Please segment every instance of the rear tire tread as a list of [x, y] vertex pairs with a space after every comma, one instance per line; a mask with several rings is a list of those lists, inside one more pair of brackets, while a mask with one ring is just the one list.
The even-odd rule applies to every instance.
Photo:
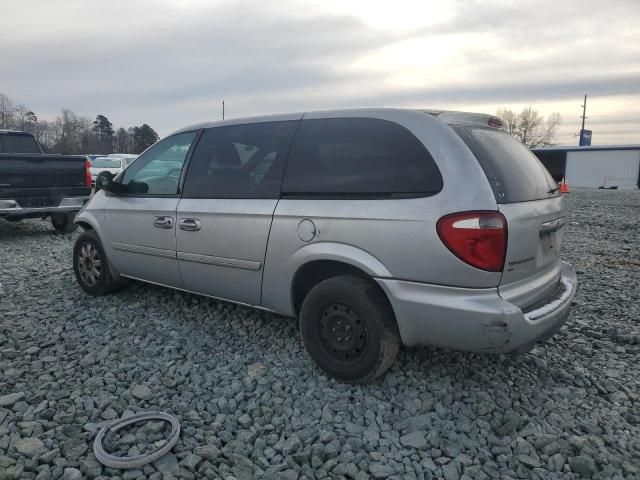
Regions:
[[[300, 327], [303, 340], [308, 353], [318, 366], [327, 374], [343, 382], [356, 384], [369, 382], [385, 373], [395, 362], [400, 345], [398, 329], [392, 309], [385, 295], [372, 280], [349, 275], [341, 275], [324, 280], [312, 288], [303, 301], [300, 316]], [[366, 359], [366, 364], [344, 367], [338, 370], [335, 360], [321, 359], [322, 351], [318, 346], [322, 340], [313, 335], [315, 322], [322, 305], [333, 298], [339, 298], [343, 301], [351, 300], [349, 306], [355, 310], [360, 310], [359, 315], [366, 318], [366, 323], [369, 334], [369, 343], [366, 348], [378, 348], [377, 358]]]

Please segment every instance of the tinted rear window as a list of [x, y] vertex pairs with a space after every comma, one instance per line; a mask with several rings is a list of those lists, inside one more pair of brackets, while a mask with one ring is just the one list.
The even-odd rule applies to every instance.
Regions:
[[295, 195], [346, 196], [424, 196], [439, 192], [442, 188], [442, 176], [426, 148], [414, 135], [402, 126], [385, 120], [361, 118], [303, 119], [296, 134], [289, 157], [283, 185], [283, 193]]
[[0, 134], [0, 153], [15, 153], [36, 154], [40, 154], [41, 152], [35, 140], [31, 135], [11, 134]]
[[91, 166], [95, 168], [120, 168], [123, 166], [120, 159], [97, 158], [92, 162]]
[[492, 187], [497, 203], [511, 203], [543, 199], [559, 195], [557, 191], [557, 185], [545, 167], [533, 153], [521, 143], [504, 131], [490, 128], [457, 125], [452, 127], [468, 146], [478, 160]]

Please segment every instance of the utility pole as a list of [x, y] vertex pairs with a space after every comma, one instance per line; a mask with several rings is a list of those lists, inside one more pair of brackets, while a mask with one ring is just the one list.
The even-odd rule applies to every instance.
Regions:
[[[225, 103], [223, 99], [222, 104], [222, 118], [224, 121], [225, 115]], [[583, 122], [583, 126], [584, 128], [584, 124]], [[585, 97], [586, 99], [586, 96]]]
[[580, 106], [583, 108], [582, 117], [581, 115], [582, 122], [581, 129], [579, 135], [579, 146], [590, 146], [592, 138], [592, 130], [585, 130], [585, 121], [588, 117], [586, 116], [587, 96], [585, 93], [584, 98], [584, 103]]

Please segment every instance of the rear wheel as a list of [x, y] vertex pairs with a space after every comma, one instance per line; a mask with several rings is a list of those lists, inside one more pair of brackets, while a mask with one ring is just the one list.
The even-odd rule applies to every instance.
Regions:
[[51, 216], [51, 221], [53, 226], [57, 232], [62, 233], [70, 233], [76, 230], [77, 226], [74, 222], [75, 213], [52, 213]]
[[357, 383], [366, 382], [384, 373], [394, 362], [399, 348], [400, 342], [394, 315], [383, 292], [372, 281], [354, 276], [345, 275], [330, 278], [321, 282], [311, 289], [303, 301], [300, 317], [301, 332], [307, 351], [321, 369], [331, 376], [341, 381]]
[[114, 278], [110, 270], [105, 252], [97, 235], [94, 231], [90, 230], [81, 234], [75, 243], [73, 257], [73, 266], [76, 279], [83, 290], [88, 293], [95, 296], [102, 296], [117, 289], [122, 283]]

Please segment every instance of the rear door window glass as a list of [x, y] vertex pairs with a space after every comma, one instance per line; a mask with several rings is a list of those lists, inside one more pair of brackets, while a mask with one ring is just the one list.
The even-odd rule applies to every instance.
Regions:
[[31, 135], [17, 134], [0, 134], [0, 153], [34, 154], [40, 154], [41, 151], [36, 141]]
[[183, 198], [278, 198], [280, 193], [282, 174], [293, 136], [299, 121], [280, 121], [216, 127], [205, 130], [196, 147], [188, 169], [183, 190]]
[[543, 199], [559, 195], [557, 191], [557, 185], [547, 170], [537, 157], [525, 146], [506, 132], [497, 129], [471, 126], [455, 125], [451, 126], [467, 145], [476, 157], [492, 187], [497, 203], [511, 203]]
[[363, 197], [416, 196], [424, 196], [439, 192], [442, 188], [442, 177], [433, 159], [422, 143], [410, 132], [402, 126], [385, 120], [364, 118], [304, 119], [297, 132], [288, 162], [283, 185], [283, 193], [291, 195], [318, 195], [322, 197], [341, 196]]
[[98, 158], [93, 161], [91, 166], [94, 168], [121, 168], [121, 161], [118, 159]]

